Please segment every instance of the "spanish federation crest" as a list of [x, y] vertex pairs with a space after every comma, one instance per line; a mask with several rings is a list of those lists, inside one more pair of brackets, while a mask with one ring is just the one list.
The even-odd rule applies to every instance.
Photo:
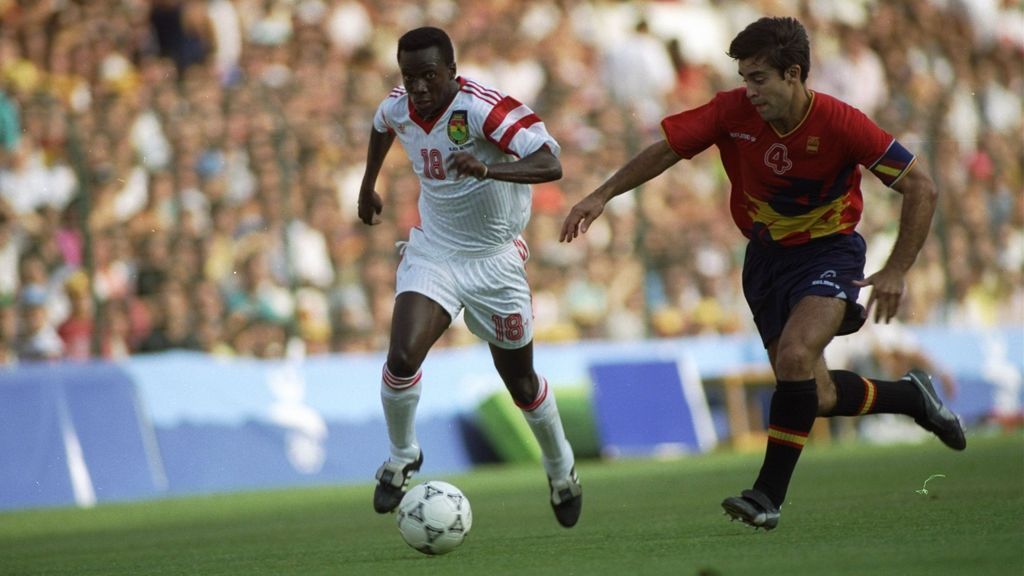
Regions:
[[806, 147], [806, 152], [810, 154], [814, 154], [818, 153], [819, 148], [820, 144], [820, 138], [817, 136], [809, 136], [807, 140]]
[[456, 145], [461, 145], [466, 143], [469, 139], [468, 114], [467, 110], [458, 110], [453, 111], [448, 121], [447, 132], [450, 141]]

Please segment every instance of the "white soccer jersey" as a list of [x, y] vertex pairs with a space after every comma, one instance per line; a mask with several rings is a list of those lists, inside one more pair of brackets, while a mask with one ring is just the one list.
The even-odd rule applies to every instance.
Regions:
[[456, 152], [465, 151], [487, 165], [510, 160], [510, 156], [522, 158], [546, 145], [556, 157], [560, 151], [558, 143], [547, 131], [543, 122], [530, 108], [511, 97], [459, 76], [460, 89], [444, 112], [431, 121], [423, 120], [414, 110], [404, 87], [395, 87], [379, 106], [374, 117], [374, 130], [394, 132], [404, 148], [420, 180], [419, 208], [422, 232], [433, 248], [471, 254], [488, 252], [510, 243], [519, 236], [529, 220], [531, 207], [531, 187], [527, 185], [458, 175], [449, 169], [450, 156]]

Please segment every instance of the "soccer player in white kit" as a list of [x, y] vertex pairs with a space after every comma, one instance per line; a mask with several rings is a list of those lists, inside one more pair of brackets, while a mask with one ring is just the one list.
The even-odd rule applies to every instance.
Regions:
[[439, 28], [425, 27], [406, 32], [398, 42], [398, 61], [404, 85], [394, 88], [375, 112], [358, 204], [358, 217], [367, 225], [379, 224], [383, 203], [375, 187], [382, 163], [397, 136], [420, 180], [419, 210], [422, 224], [412, 229], [398, 269], [389, 351], [382, 375], [381, 395], [390, 443], [390, 456], [377, 471], [373, 508], [381, 514], [395, 510], [412, 475], [419, 470], [424, 459], [414, 429], [415, 412], [421, 392], [421, 366], [429, 350], [461, 311], [470, 330], [488, 343], [496, 369], [540, 445], [556, 520], [566, 528], [577, 524], [583, 498], [571, 446], [566, 439], [553, 392], [533, 368], [533, 320], [531, 294], [524, 269], [529, 250], [520, 235], [531, 215], [531, 184], [556, 180], [562, 175], [558, 145], [533, 110], [509, 96], [457, 75], [451, 38]]

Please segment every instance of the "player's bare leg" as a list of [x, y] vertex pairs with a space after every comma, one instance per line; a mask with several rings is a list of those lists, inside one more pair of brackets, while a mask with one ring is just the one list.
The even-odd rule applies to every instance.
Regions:
[[819, 410], [817, 372], [823, 362], [822, 355], [825, 347], [837, 331], [845, 313], [846, 301], [834, 298], [807, 296], [798, 303], [790, 315], [780, 337], [769, 345], [768, 351], [777, 382], [770, 406], [768, 438], [764, 462], [752, 489], [743, 491], [740, 496], [727, 498], [722, 504], [727, 514], [757, 528], [772, 529], [776, 527], [791, 477]]
[[415, 435], [415, 415], [421, 391], [421, 366], [429, 350], [450, 324], [450, 317], [438, 303], [418, 293], [406, 292], [396, 296], [391, 333], [391, 338], [387, 361], [382, 371], [381, 396], [390, 444], [390, 456], [376, 472], [377, 484], [374, 495], [374, 508], [379, 514], [394, 511], [400, 501], [411, 477], [421, 469], [423, 455]]
[[574, 455], [571, 446], [566, 438], [553, 391], [549, 389], [547, 382], [536, 374], [533, 367], [533, 349], [532, 342], [518, 349], [505, 349], [492, 345], [490, 347], [495, 366], [516, 404], [523, 412], [524, 416], [541, 448], [543, 464], [547, 475], [551, 494], [551, 504], [558, 522], [565, 527], [573, 527], [580, 516], [582, 505], [582, 489], [574, 467]]

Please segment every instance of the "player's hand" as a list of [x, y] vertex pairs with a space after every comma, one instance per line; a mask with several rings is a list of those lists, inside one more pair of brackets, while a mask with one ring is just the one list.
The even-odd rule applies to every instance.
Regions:
[[449, 168], [455, 170], [459, 178], [470, 176], [482, 179], [486, 176], [488, 171], [487, 166], [470, 154], [465, 152], [458, 152], [453, 154], [449, 163]]
[[358, 216], [361, 221], [368, 225], [374, 225], [378, 224], [382, 221], [380, 217], [383, 206], [382, 200], [379, 194], [375, 190], [368, 193], [360, 193], [358, 204]]
[[863, 287], [872, 286], [872, 291], [868, 300], [866, 313], [870, 318], [872, 309], [875, 308], [875, 323], [882, 321], [889, 323], [897, 314], [905, 287], [904, 273], [884, 268], [878, 272], [862, 280], [852, 282], [858, 286]]
[[599, 197], [592, 194], [586, 197], [575, 205], [573, 207], [563, 223], [560, 236], [560, 242], [570, 242], [581, 234], [586, 233], [592, 222], [598, 218], [603, 212], [605, 201]]

